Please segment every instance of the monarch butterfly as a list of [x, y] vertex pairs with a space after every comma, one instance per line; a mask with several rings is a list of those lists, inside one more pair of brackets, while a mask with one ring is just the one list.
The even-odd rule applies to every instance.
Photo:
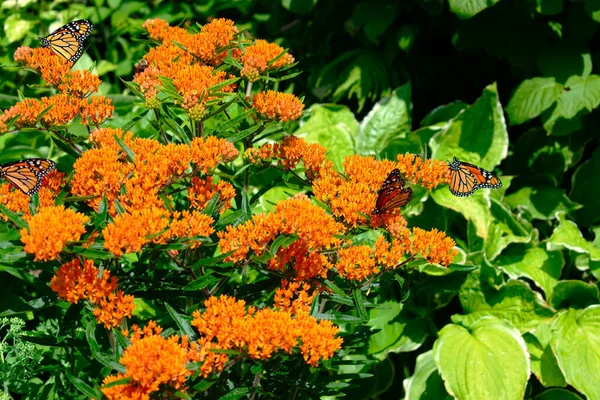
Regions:
[[145, 71], [148, 67], [149, 65], [147, 60], [145, 59], [141, 59], [138, 64], [135, 65], [135, 70], [136, 74], [140, 74]]
[[452, 180], [449, 188], [451, 193], [455, 196], [463, 197], [472, 195], [477, 189], [486, 188], [498, 188], [502, 187], [502, 183], [498, 177], [493, 173], [472, 164], [459, 161], [455, 156], [453, 162], [449, 163], [449, 167], [452, 173]]
[[406, 205], [412, 198], [413, 192], [410, 187], [405, 187], [405, 181], [400, 172], [399, 169], [393, 169], [390, 173], [382, 185], [381, 189], [379, 190], [375, 208], [372, 212], [373, 215], [383, 214], [390, 210]]
[[33, 158], [24, 160], [12, 162], [0, 166], [0, 178], [3, 178], [27, 195], [31, 196], [38, 192], [42, 185], [43, 178], [49, 173], [54, 170], [56, 166], [55, 162], [47, 159], [37, 158]]
[[89, 20], [85, 19], [70, 22], [54, 31], [45, 37], [40, 37], [40, 41], [43, 47], [49, 48], [55, 53], [66, 60], [75, 63], [79, 59], [83, 52], [83, 44], [85, 39], [89, 36], [93, 29], [93, 23]]

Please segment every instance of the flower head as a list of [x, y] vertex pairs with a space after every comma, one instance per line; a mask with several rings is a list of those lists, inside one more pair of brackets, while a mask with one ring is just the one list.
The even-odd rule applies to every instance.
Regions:
[[241, 76], [245, 77], [251, 81], [257, 80], [253, 78], [267, 70], [279, 68], [293, 63], [294, 59], [289, 53], [285, 53], [284, 49], [276, 44], [267, 42], [268, 41], [257, 39], [254, 44], [245, 48], [245, 52], [242, 56], [242, 61], [243, 67], [241, 72]]
[[437, 160], [424, 160], [415, 154], [407, 153], [403, 155], [398, 155], [398, 167], [405, 178], [415, 184], [420, 181], [423, 187], [430, 189], [434, 188], [442, 183], [449, 183], [451, 179], [451, 175], [447, 163]]
[[304, 104], [296, 96], [292, 94], [277, 92], [270, 90], [266, 92], [260, 92], [253, 97], [253, 108], [260, 114], [267, 119], [272, 120], [277, 120], [283, 122], [294, 120], [300, 117], [304, 108]]
[[68, 241], [77, 241], [85, 231], [85, 224], [89, 221], [88, 217], [73, 210], [60, 205], [41, 208], [38, 214], [30, 217], [26, 217], [29, 227], [21, 230], [21, 240], [25, 245], [24, 249], [26, 253], [35, 254], [35, 261], [45, 261], [55, 259]]

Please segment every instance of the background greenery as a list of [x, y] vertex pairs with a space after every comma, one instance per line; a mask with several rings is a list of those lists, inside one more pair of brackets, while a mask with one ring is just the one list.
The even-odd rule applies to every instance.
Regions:
[[[406, 282], [401, 288], [383, 280], [365, 326], [344, 325], [346, 332], [368, 336], [329, 371], [329, 380], [349, 398], [397, 398], [400, 392], [408, 399], [442, 399], [450, 389], [458, 397], [484, 398], [492, 386], [496, 398], [600, 398], [600, 298], [597, 281], [600, 271], [600, 158], [597, 109], [600, 104], [599, 45], [600, 2], [592, 0], [424, 0], [351, 2], [335, 0], [125, 2], [116, 0], [67, 3], [7, 0], [0, 5], [2, 79], [0, 83], [0, 108], [6, 108], [18, 101], [18, 92], [28, 96], [48, 94], [33, 84], [39, 79], [33, 73], [10, 67], [15, 49], [20, 45], [38, 46], [37, 37], [73, 19], [90, 18], [96, 26], [87, 51], [75, 68], [94, 67], [103, 81], [100, 92], [113, 96], [117, 114], [106, 126], [123, 127], [141, 111], [121, 80], [131, 81], [134, 66], [148, 48], [140, 25], [148, 18], [160, 17], [172, 23], [204, 23], [213, 17], [231, 18], [250, 35], [276, 42], [291, 51], [303, 73], [297, 78], [283, 82], [279, 88], [303, 97], [308, 109], [295, 134], [326, 145], [338, 166], [346, 155], [357, 153], [391, 159], [407, 150], [443, 160], [455, 156], [502, 173], [503, 189], [478, 192], [470, 198], [453, 198], [444, 187], [430, 194], [419, 190], [409, 214], [409, 225], [446, 230], [464, 252], [463, 271], [424, 266], [404, 274]], [[27, 335], [15, 334], [19, 338], [56, 332], [54, 311], [42, 309], [45, 297], [52, 295], [47, 287], [9, 272], [16, 250], [3, 246], [0, 316], [26, 318]], [[0, 162], [55, 151], [42, 134], [8, 135], [0, 138]], [[76, 382], [63, 374], [40, 371], [31, 363], [28, 374], [4, 373], [23, 385], [34, 375], [41, 394], [60, 385], [76, 397]], [[275, 186], [263, 196], [254, 211], [266, 210], [291, 192], [286, 186]], [[470, 361], [478, 357], [499, 375], [482, 376]], [[143, 118], [131, 129], [141, 135], [150, 135], [151, 124]], [[74, 159], [62, 156], [58, 168], [68, 172]], [[89, 350], [72, 363], [91, 364]], [[61, 351], [59, 347], [40, 347], [47, 356]], [[48, 283], [52, 267], [41, 274]], [[26, 349], [34, 360], [40, 359], [33, 349]], [[495, 354], [489, 360], [485, 348]]]

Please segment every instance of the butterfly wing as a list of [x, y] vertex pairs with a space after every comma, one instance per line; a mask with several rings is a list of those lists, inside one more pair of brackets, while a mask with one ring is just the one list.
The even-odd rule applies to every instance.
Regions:
[[376, 206], [372, 213], [374, 215], [383, 214], [390, 210], [406, 205], [412, 198], [413, 192], [411, 188], [405, 187], [405, 181], [398, 169], [394, 169], [388, 176], [384, 182], [381, 188], [376, 202]]
[[69, 23], [54, 31], [44, 38], [40, 38], [42, 46], [49, 48], [64, 59], [74, 63], [79, 59], [83, 52], [83, 43], [93, 30], [93, 24], [88, 20], [77, 20]]
[[450, 186], [450, 192], [456, 196], [463, 197], [472, 195], [477, 189], [486, 188], [498, 188], [502, 187], [502, 183], [498, 177], [491, 172], [472, 164], [460, 161], [455, 157], [453, 162], [448, 165], [452, 172], [452, 180]]
[[24, 193], [31, 196], [38, 192], [41, 187], [43, 178], [49, 173], [55, 169], [55, 163], [50, 160], [38, 158], [24, 160], [8, 163], [1, 166], [0, 177], [5, 179]]

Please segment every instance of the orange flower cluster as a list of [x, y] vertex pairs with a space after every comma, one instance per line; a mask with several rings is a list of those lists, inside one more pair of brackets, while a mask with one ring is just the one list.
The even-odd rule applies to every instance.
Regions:
[[455, 242], [444, 233], [437, 230], [426, 231], [417, 227], [410, 229], [406, 227], [406, 221], [400, 216], [396, 216], [397, 220], [391, 224], [390, 231], [392, 238], [392, 243], [387, 242], [383, 236], [379, 236], [375, 244], [375, 248], [365, 245], [351, 246], [338, 251], [339, 257], [335, 267], [341, 276], [348, 279], [360, 281], [377, 273], [382, 269], [392, 269], [396, 268], [409, 257], [415, 257], [420, 255], [431, 264], [449, 265], [457, 252], [454, 248]]
[[[31, 198], [16, 188], [12, 184], [4, 183], [0, 187], [0, 203], [12, 211], [29, 215], [31, 214], [30, 203]], [[65, 175], [55, 170], [43, 178], [42, 187], [38, 193], [39, 203], [39, 207], [49, 207], [54, 205], [55, 199], [66, 183]], [[1, 213], [0, 219], [7, 221], [8, 217]]]
[[432, 189], [443, 183], [451, 183], [451, 173], [446, 162], [428, 159], [429, 160], [424, 160], [416, 154], [407, 153], [406, 154], [397, 156], [399, 169], [404, 176], [406, 180], [416, 184], [420, 182], [422, 186], [428, 189]]
[[246, 151], [246, 155], [251, 162], [257, 164], [263, 160], [272, 159], [278, 159], [278, 165], [287, 170], [291, 170], [296, 169], [298, 164], [302, 163], [305, 168], [305, 173], [308, 179], [312, 180], [318, 175], [325, 162], [325, 157], [326, 149], [322, 146], [318, 144], [309, 144], [303, 139], [292, 136], [288, 136], [283, 139], [281, 143], [267, 144], [257, 148], [251, 148]]
[[215, 184], [214, 185], [212, 176], [209, 176], [205, 179], [201, 179], [194, 176], [191, 181], [191, 186], [188, 191], [188, 197], [191, 207], [202, 210], [206, 207], [208, 203], [215, 195], [219, 194], [220, 213], [222, 213], [231, 207], [231, 200], [235, 197], [236, 193], [235, 190], [231, 184], [222, 180]]
[[63, 205], [40, 208], [39, 213], [32, 216], [26, 216], [25, 218], [28, 223], [29, 227], [20, 230], [21, 240], [25, 245], [24, 249], [26, 253], [35, 254], [35, 261], [46, 261], [55, 259], [62, 250], [68, 241], [77, 241], [85, 231], [85, 224], [89, 221], [88, 217], [73, 210], [66, 208]]
[[136, 324], [132, 328], [131, 345], [124, 350], [119, 362], [125, 366], [127, 372], [107, 377], [103, 380], [104, 385], [123, 379], [129, 378], [128, 383], [101, 389], [108, 399], [150, 399], [151, 394], [160, 390], [163, 396], [169, 394], [173, 396], [176, 391], [185, 392], [185, 381], [193, 372], [186, 369], [186, 364], [196, 360], [194, 356], [198, 352], [190, 350], [190, 345], [187, 337], [172, 336], [168, 338], [161, 336], [162, 328], [151, 321], [142, 331]]
[[283, 122], [291, 121], [299, 118], [302, 114], [304, 106], [298, 97], [292, 94], [278, 92], [271, 90], [270, 91], [257, 93], [253, 98], [253, 107], [260, 115], [269, 120], [277, 120]]
[[[266, 71], [292, 64], [295, 59], [281, 47], [273, 43], [258, 39], [254, 44], [245, 48], [245, 52], [242, 57], [243, 67], [241, 71], [241, 76], [247, 79], [251, 82], [257, 81], [260, 74]], [[279, 58], [275, 60], [278, 56]]]
[[50, 287], [61, 298], [71, 303], [77, 303], [82, 299], [86, 299], [96, 306], [93, 312], [99, 323], [103, 323], [106, 329], [119, 326], [122, 318], [131, 316], [135, 306], [133, 296], [124, 294], [121, 290], [117, 290], [118, 278], [110, 276], [110, 271], [106, 270], [100, 271], [95, 267], [92, 260], [84, 260], [83, 265], [76, 259], [62, 265], [56, 272], [51, 281]]
[[[133, 137], [133, 133], [111, 128], [104, 128], [94, 131], [90, 136], [90, 141], [98, 147], [85, 152], [74, 164], [75, 175], [71, 183], [73, 194], [79, 196], [95, 196], [87, 202], [97, 210], [103, 195], [107, 199], [111, 216], [116, 214], [114, 203], [116, 198], [127, 211], [132, 211], [155, 207], [164, 208], [164, 202], [159, 197], [159, 192], [175, 180], [182, 178], [192, 162], [194, 171], [200, 171], [208, 175], [219, 163], [231, 161], [237, 157], [238, 152], [234, 145], [225, 140], [212, 137], [194, 139], [189, 146], [172, 144], [164, 145], [155, 140]], [[115, 136], [119, 138], [131, 152], [135, 158], [132, 163], [129, 156], [116, 140]], [[231, 194], [223, 184], [227, 192], [223, 198]], [[124, 186], [125, 194], [120, 192]]]
[[[246, 310], [244, 301], [223, 295], [219, 298], [212, 297], [205, 301], [206, 310], [202, 313], [194, 311], [192, 325], [196, 327], [201, 336], [199, 343], [204, 347], [223, 349], [233, 349], [245, 352], [252, 358], [265, 360], [273, 356], [276, 351], [290, 352], [301, 340], [300, 351], [308, 365], [316, 366], [320, 359], [329, 359], [337, 349], [341, 348], [342, 338], [334, 338], [339, 329], [329, 321], [319, 321], [305, 313], [299, 313], [294, 318], [289, 311], [276, 311], [269, 309], [258, 310], [251, 306]], [[201, 375], [206, 376], [215, 371], [221, 371], [228, 358], [224, 353], [202, 352], [199, 361], [204, 363], [200, 369]]]
[[282, 280], [281, 287], [277, 289], [274, 298], [274, 305], [275, 307], [285, 311], [289, 311], [292, 315], [302, 314], [309, 314], [315, 295], [319, 289], [313, 289], [307, 282], [291, 282], [286, 280]]
[[111, 99], [101, 96], [93, 97], [91, 101], [86, 98], [97, 91], [100, 83], [99, 77], [87, 71], [71, 71], [71, 62], [66, 62], [47, 48], [38, 48], [20, 47], [15, 53], [15, 60], [40, 72], [43, 78], [48, 84], [57, 88], [60, 93], [50, 97], [43, 97], [39, 99], [26, 99], [5, 110], [0, 117], [0, 133], [5, 133], [7, 129], [6, 122], [18, 116], [15, 124], [16, 128], [35, 127], [40, 116], [44, 112], [39, 122], [45, 127], [69, 124], [78, 114], [82, 116], [83, 123], [87, 126], [91, 124], [97, 126], [113, 115], [114, 110]]
[[298, 238], [287, 247], [280, 247], [273, 258], [269, 259], [268, 268], [282, 270], [288, 270], [292, 277], [302, 280], [320, 276], [325, 276], [331, 265], [325, 256], [317, 251], [329, 249], [339, 244], [340, 240], [334, 236], [341, 234], [343, 226], [337, 222], [321, 208], [313, 205], [307, 196], [300, 194], [289, 199], [278, 203], [273, 213], [256, 215], [250, 220], [234, 227], [228, 226], [225, 232], [219, 232], [220, 245], [222, 253], [234, 252], [225, 260], [237, 262], [244, 260], [251, 249], [258, 257], [268, 250], [270, 243], [280, 235], [293, 236]]
[[[170, 27], [167, 22], [159, 19], [146, 20], [142, 26], [148, 30], [150, 37], [161, 41], [162, 45], [152, 49], [144, 57], [148, 64], [148, 68], [136, 74], [133, 81], [138, 84], [148, 103], [154, 103], [161, 86], [160, 76], [172, 79], [173, 84], [181, 98], [182, 106], [193, 120], [198, 121], [204, 117], [206, 102], [216, 98], [211, 88], [229, 78], [225, 72], [215, 70], [212, 65], [218, 65], [227, 54], [227, 49], [237, 33], [237, 28], [233, 25], [233, 21], [225, 19], [215, 19], [201, 29], [200, 33], [192, 34], [179, 27]], [[232, 92], [236, 85], [230, 84], [220, 88], [219, 92]]]
[[396, 165], [390, 160], [377, 161], [372, 157], [356, 156], [347, 157], [344, 163], [345, 176], [340, 175], [334, 168], [331, 163], [327, 164], [322, 168], [319, 176], [313, 183], [313, 189], [316, 198], [324, 202], [330, 206], [333, 214], [348, 226], [355, 227], [360, 224], [366, 224], [367, 219], [364, 215], [369, 215], [374, 207], [379, 189], [389, 173]]

